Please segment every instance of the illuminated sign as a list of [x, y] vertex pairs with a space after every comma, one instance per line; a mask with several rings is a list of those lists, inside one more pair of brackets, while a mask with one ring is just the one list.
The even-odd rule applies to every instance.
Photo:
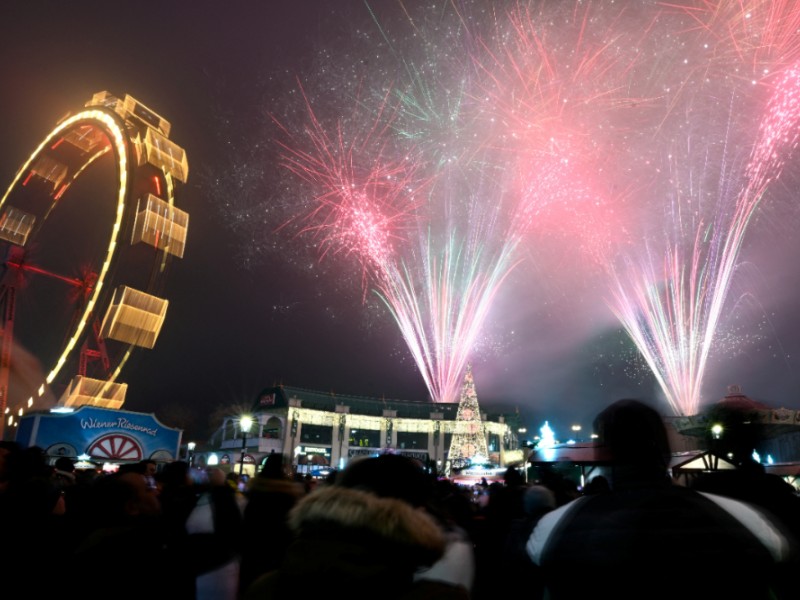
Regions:
[[424, 462], [428, 460], [429, 456], [427, 452], [420, 451], [416, 452], [412, 451], [404, 451], [402, 450], [397, 452], [398, 454], [420, 461]]
[[119, 428], [141, 432], [154, 437], [158, 433], [158, 428], [153, 428], [134, 423], [124, 417], [120, 417], [114, 420], [104, 421], [94, 418], [80, 419], [80, 425], [82, 429], [113, 428]]
[[158, 461], [167, 461], [179, 456], [180, 430], [165, 426], [152, 415], [90, 406], [81, 406], [71, 413], [32, 413], [21, 418], [16, 440], [28, 446], [44, 447], [50, 456], [90, 454], [95, 458], [104, 461], [130, 461], [151, 458]]
[[379, 449], [371, 448], [350, 448], [348, 451], [348, 457], [365, 456], [378, 456], [380, 451]]

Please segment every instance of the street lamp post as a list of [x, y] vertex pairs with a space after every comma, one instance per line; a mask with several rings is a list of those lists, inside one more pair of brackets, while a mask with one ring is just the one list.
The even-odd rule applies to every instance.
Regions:
[[712, 438], [710, 442], [710, 447], [712, 456], [711, 458], [713, 467], [711, 468], [714, 470], [718, 469], [719, 461], [719, 457], [723, 454], [722, 449], [721, 439], [723, 435], [724, 429], [723, 425], [719, 423], [714, 423], [711, 428], [711, 432]]
[[187, 460], [188, 461], [190, 469], [193, 465], [193, 454], [196, 447], [196, 443], [194, 442], [188, 442], [187, 447], [187, 455], [188, 453]]
[[243, 473], [246, 447], [247, 432], [248, 433], [252, 425], [253, 421], [251, 417], [247, 416], [242, 416], [240, 419], [240, 427], [242, 435], [242, 444], [240, 464], [240, 477]]

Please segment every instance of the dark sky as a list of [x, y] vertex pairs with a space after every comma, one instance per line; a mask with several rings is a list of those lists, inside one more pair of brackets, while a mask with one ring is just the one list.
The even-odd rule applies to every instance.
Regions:
[[[208, 432], [208, 415], [218, 406], [249, 403], [260, 389], [276, 383], [355, 395], [424, 400], [429, 394], [390, 315], [371, 299], [364, 305], [359, 266], [340, 255], [323, 262], [306, 251], [307, 242], [277, 230], [270, 203], [290, 204], [291, 178], [277, 166], [270, 113], [292, 126], [300, 114], [296, 83], [299, 78], [323, 114], [335, 118], [347, 103], [337, 87], [355, 63], [363, 70], [384, 68], [379, 56], [385, 26], [394, 48], [416, 50], [414, 43], [392, 38], [389, 26], [405, 19], [399, 2], [386, 1], [374, 18], [365, 2], [210, 2], [12, 0], [0, 6], [0, 140], [0, 179], [9, 183], [20, 164], [66, 111], [77, 110], [98, 90], [132, 95], [172, 122], [171, 139], [186, 150], [190, 167], [189, 182], [177, 190], [177, 204], [191, 214], [186, 258], [174, 264], [165, 295], [171, 301], [165, 325], [155, 349], [141, 352], [121, 378], [130, 384], [125, 409], [151, 412], [185, 426], [190, 437]], [[658, 387], [606, 306], [602, 278], [572, 262], [575, 256], [554, 246], [527, 251], [528, 266], [515, 269], [500, 289], [471, 362], [479, 399], [485, 410], [519, 408], [530, 427], [548, 419], [564, 432], [573, 421], [588, 427], [593, 415], [611, 400], [630, 395], [662, 403]], [[715, 355], [703, 384], [704, 400], [721, 398], [728, 384], [741, 384], [748, 395], [773, 405], [798, 408], [797, 278], [796, 257], [796, 210], [772, 211], [754, 224], [743, 253], [742, 276], [733, 284], [725, 329], [735, 349]], [[791, 193], [791, 178], [780, 184], [774, 205], [782, 206]], [[420, 3], [405, 2], [411, 12]]]

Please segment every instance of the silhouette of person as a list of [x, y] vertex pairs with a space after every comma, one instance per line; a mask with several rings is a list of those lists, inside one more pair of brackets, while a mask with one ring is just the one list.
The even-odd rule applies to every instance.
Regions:
[[[670, 451], [662, 419], [654, 409], [637, 400], [622, 400], [612, 404], [598, 415], [594, 427], [612, 462], [609, 474], [610, 491], [581, 497], [542, 516], [526, 545], [529, 556], [541, 568], [549, 599], [576, 598], [590, 592], [600, 598], [715, 598], [732, 597], [753, 599], [786, 597], [788, 575], [796, 561], [795, 547], [770, 517], [741, 502], [673, 485], [667, 469]], [[701, 571], [692, 578], [679, 576], [677, 564], [699, 566]]]
[[[284, 470], [283, 453], [271, 453], [260, 472], [252, 479], [246, 493], [247, 503], [244, 509], [244, 530], [240, 578], [240, 588], [246, 590], [258, 576], [278, 568], [292, 539], [292, 535], [288, 523], [288, 513], [304, 495], [304, 487], [287, 476]], [[263, 543], [266, 538], [270, 543]]]
[[[101, 572], [113, 572], [125, 565], [124, 575], [117, 576], [112, 592], [104, 586], [88, 585], [84, 579], [72, 577], [65, 581], [64, 596], [94, 600], [108, 597], [109, 593], [116, 598], [127, 599], [142, 598], [144, 584], [147, 588], [148, 597], [180, 599], [194, 597], [192, 574], [183, 571], [176, 561], [179, 557], [171, 552], [163, 521], [158, 496], [149, 489], [144, 475], [133, 470], [102, 476], [92, 484], [91, 515], [92, 520], [90, 531], [71, 555], [72, 564], [91, 564]], [[137, 565], [140, 571], [143, 565], [147, 565], [147, 584], [130, 577]]]
[[725, 406], [716, 406], [708, 412], [711, 419], [724, 425], [724, 434], [718, 439], [714, 439], [712, 448], [720, 455], [729, 456], [737, 468], [729, 470], [718, 470], [702, 473], [691, 482], [690, 487], [695, 490], [733, 498], [755, 505], [770, 513], [786, 526], [796, 540], [800, 539], [800, 498], [793, 487], [779, 476], [767, 473], [766, 468], [752, 457], [753, 451], [765, 437], [764, 427], [754, 416], [750, 408], [733, 403]]

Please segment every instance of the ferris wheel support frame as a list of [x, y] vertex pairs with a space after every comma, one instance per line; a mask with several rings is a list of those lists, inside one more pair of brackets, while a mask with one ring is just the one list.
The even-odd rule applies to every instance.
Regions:
[[[118, 340], [129, 347], [106, 383], [113, 384], [134, 345], [152, 347], [163, 322], [167, 301], [125, 286], [111, 294], [104, 286], [115, 268], [125, 236], [130, 236], [130, 245], [143, 242], [156, 249], [153, 271], [147, 285], [152, 286], [156, 271], [163, 272], [169, 255], [182, 257], [188, 226], [188, 214], [174, 206], [174, 178], [185, 183], [188, 173], [185, 151], [168, 139], [171, 124], [131, 97], [118, 98], [105, 91], [93, 96], [84, 109], [62, 120], [44, 139], [19, 170], [0, 201], [0, 239], [23, 247], [33, 229], [34, 218], [31, 214], [30, 227], [22, 236], [16, 228], [22, 221], [7, 224], [25, 213], [8, 204], [9, 197], [19, 184], [25, 186], [35, 173], [53, 184], [51, 206], [42, 219], [42, 225], [72, 183], [100, 157], [111, 151], [115, 157], [118, 185], [116, 189], [114, 219], [107, 245], [94, 285], [87, 287], [82, 308], [68, 331], [72, 334], [61, 349], [59, 356], [35, 393], [37, 398], [42, 397], [75, 352], [81, 351], [77, 379], [84, 375], [87, 361], [100, 361], [107, 370], [111, 367], [105, 344], [105, 338]], [[7, 424], [13, 424], [14, 415], [9, 416], [9, 391], [12, 360], [15, 307], [22, 269], [16, 264], [15, 273], [4, 281], [0, 293], [0, 413], [0, 440]], [[37, 170], [40, 162], [59, 163], [50, 156], [65, 139], [85, 152], [88, 157], [73, 170], [71, 179], [66, 177], [70, 170], [63, 163], [56, 177]], [[146, 342], [141, 343], [131, 331], [130, 314], [148, 310], [153, 305], [157, 323], [155, 332], [150, 331]], [[141, 185], [134, 190], [139, 168], [146, 165], [154, 176], [154, 192], [135, 199]], [[75, 406], [82, 402], [103, 406], [101, 397], [75, 400], [70, 396], [65, 406]], [[89, 336], [94, 336], [94, 348], [89, 348]], [[32, 395], [26, 408], [32, 407], [34, 399]], [[123, 302], [136, 302], [134, 307]]]

